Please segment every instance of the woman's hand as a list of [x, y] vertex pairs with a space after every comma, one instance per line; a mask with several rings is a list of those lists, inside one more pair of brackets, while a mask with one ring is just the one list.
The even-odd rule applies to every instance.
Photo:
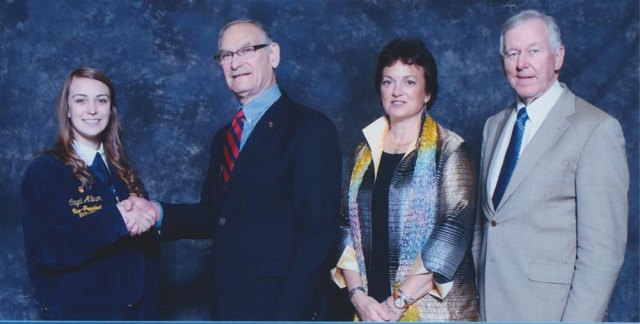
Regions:
[[384, 322], [389, 321], [391, 317], [388, 311], [387, 307], [384, 303], [379, 303], [373, 298], [363, 293], [356, 293], [352, 298], [352, 302], [361, 320], [365, 322]]
[[[117, 207], [131, 236], [140, 235], [147, 231], [155, 224], [157, 217], [157, 213], [153, 210], [153, 206], [151, 207], [144, 208], [142, 204], [128, 199], [117, 204]], [[131, 197], [143, 201], [147, 201], [141, 198], [133, 197]], [[148, 204], [153, 205], [150, 202]]]
[[388, 310], [388, 312], [390, 316], [389, 322], [397, 322], [401, 318], [404, 313], [403, 309], [399, 309], [393, 305], [393, 297], [389, 296], [386, 300], [381, 303], [381, 305], [385, 306]]

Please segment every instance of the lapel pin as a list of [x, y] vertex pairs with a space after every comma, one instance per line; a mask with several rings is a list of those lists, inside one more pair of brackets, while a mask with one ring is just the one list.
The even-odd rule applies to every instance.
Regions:
[[271, 128], [275, 127], [274, 126], [274, 123], [270, 121], [268, 123], [268, 127]]

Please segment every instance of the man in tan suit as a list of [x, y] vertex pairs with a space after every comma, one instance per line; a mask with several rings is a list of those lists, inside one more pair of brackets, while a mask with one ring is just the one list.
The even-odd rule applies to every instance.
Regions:
[[557, 81], [563, 63], [564, 51], [559, 30], [553, 18], [529, 9], [516, 15], [505, 23], [501, 38], [501, 49], [506, 77], [518, 96], [517, 102], [488, 119], [483, 132], [479, 213], [474, 251], [478, 261], [478, 286], [481, 317], [488, 321], [602, 321], [605, 315], [607, 306], [624, 258], [627, 233], [629, 177], [622, 131], [617, 120], [572, 93], [567, 86]]

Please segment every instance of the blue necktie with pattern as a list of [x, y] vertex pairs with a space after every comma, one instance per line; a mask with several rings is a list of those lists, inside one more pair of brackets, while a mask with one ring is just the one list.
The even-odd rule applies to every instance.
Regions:
[[503, 196], [518, 161], [527, 118], [526, 106], [518, 111], [517, 119], [514, 126], [507, 151], [504, 158], [497, 184], [494, 191], [492, 199], [494, 208], [497, 208]]

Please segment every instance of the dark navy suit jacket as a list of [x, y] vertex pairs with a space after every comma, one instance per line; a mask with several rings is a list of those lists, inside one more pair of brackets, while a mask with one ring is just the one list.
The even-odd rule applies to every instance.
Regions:
[[[157, 242], [153, 237], [155, 233], [149, 232], [142, 236], [130, 237], [121, 215], [116, 206], [117, 201], [111, 190], [97, 179], [90, 188], [79, 190], [80, 181], [75, 178], [70, 167], [64, 165], [50, 155], [41, 155], [28, 166], [23, 178], [21, 195], [24, 233], [28, 270], [36, 289], [36, 298], [41, 309], [43, 319], [72, 320], [152, 320], [156, 318], [157, 308], [157, 287], [159, 258]], [[113, 177], [113, 181], [119, 200], [126, 199], [129, 195], [121, 178]]]
[[210, 164], [198, 204], [162, 204], [164, 211], [162, 234], [163, 239], [190, 238], [213, 238], [214, 278], [215, 299], [213, 305], [213, 320], [311, 320], [316, 315], [330, 266], [328, 261], [333, 255], [337, 239], [340, 190], [341, 156], [335, 127], [329, 119], [320, 113], [295, 103], [283, 95], [266, 111], [242, 148], [226, 191], [221, 191], [221, 157], [228, 124], [218, 131], [212, 142]]

